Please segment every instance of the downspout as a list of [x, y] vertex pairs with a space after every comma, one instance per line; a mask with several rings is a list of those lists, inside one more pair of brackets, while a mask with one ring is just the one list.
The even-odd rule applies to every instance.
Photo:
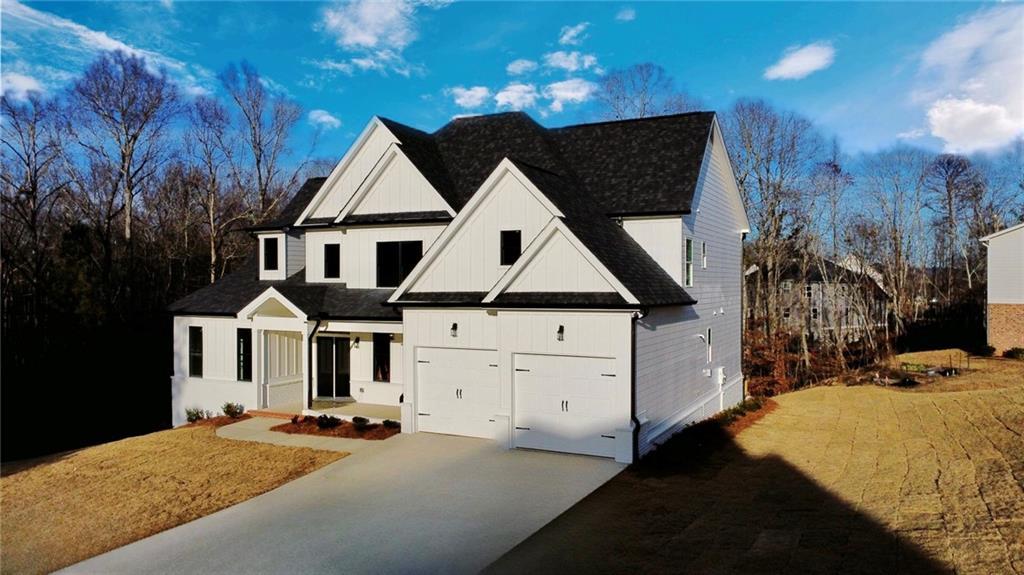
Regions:
[[312, 350], [313, 344], [313, 340], [321, 325], [322, 319], [321, 317], [317, 317], [315, 326], [311, 333], [309, 334], [307, 344], [307, 365], [310, 372], [308, 375], [309, 379], [309, 384], [307, 405], [307, 409], [312, 409], [313, 407], [314, 388], [313, 373], [313, 355]]
[[640, 422], [637, 416], [636, 393], [637, 384], [636, 377], [636, 324], [637, 320], [647, 316], [650, 311], [645, 308], [641, 308], [641, 310], [632, 314], [631, 329], [631, 352], [630, 356], [631, 366], [630, 403], [631, 401], [631, 420], [633, 425], [632, 434], [632, 459], [634, 464], [639, 462], [639, 440]]

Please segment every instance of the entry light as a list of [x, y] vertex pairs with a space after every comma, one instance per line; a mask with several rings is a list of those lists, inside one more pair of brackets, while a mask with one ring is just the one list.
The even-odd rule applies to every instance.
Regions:
[[564, 331], [565, 333], [564, 325], [559, 325], [556, 336], [558, 341], [564, 341]]
[[358, 349], [359, 348], [360, 340], [361, 339], [358, 335], [356, 338], [355, 336], [353, 343], [353, 347]]
[[450, 328], [451, 337], [458, 337], [458, 324], [456, 323], [452, 323], [451, 330]]

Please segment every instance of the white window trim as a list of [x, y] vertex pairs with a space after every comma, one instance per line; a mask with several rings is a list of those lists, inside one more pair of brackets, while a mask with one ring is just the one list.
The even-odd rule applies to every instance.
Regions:
[[701, 264], [702, 269], [707, 269], [707, 265], [708, 260], [707, 255], [707, 248], [706, 241], [701, 241], [701, 254], [702, 266]]
[[693, 251], [693, 239], [688, 237], [684, 239], [684, 287], [692, 287], [694, 284]]
[[[259, 244], [259, 258], [260, 280], [282, 280], [286, 279], [287, 269], [286, 252], [286, 238], [283, 232], [261, 234], [258, 236]], [[264, 270], [264, 252], [265, 238], [277, 238], [278, 263], [277, 270]]]
[[707, 360], [708, 365], [713, 362], [712, 328], [708, 327], [706, 331]]

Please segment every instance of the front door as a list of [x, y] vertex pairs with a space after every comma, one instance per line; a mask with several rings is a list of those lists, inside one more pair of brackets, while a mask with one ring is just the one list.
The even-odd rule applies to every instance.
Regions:
[[316, 382], [317, 398], [350, 398], [350, 350], [348, 337], [337, 337], [319, 336], [317, 340], [317, 373]]

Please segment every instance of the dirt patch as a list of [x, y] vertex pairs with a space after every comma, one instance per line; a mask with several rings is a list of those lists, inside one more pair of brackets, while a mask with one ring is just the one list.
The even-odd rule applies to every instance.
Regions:
[[[911, 393], [873, 386], [813, 388], [776, 397], [779, 408], [769, 416], [749, 414], [759, 422], [736, 434], [733, 427], [706, 423], [693, 426], [663, 445], [650, 457], [624, 471], [490, 566], [491, 573], [556, 572], [617, 573], [1024, 573], [1024, 395], [1024, 379], [1003, 382], [1003, 388], [947, 393]], [[733, 424], [742, 427], [745, 415]]]
[[272, 427], [271, 430], [290, 434], [304, 434], [320, 436], [372, 440], [382, 440], [387, 439], [401, 432], [400, 427], [389, 427], [376, 423], [372, 423], [361, 429], [357, 428], [352, 422], [343, 420], [336, 427], [322, 428], [317, 425], [315, 417], [297, 419]]
[[41, 573], [50, 572], [230, 506], [270, 490], [343, 457], [348, 454], [217, 438], [214, 427], [224, 423], [218, 417], [201, 423], [29, 461], [3, 465], [4, 475], [0, 482], [0, 573]]
[[938, 350], [900, 354], [882, 364], [851, 371], [836, 378], [832, 381], [844, 385], [877, 385], [912, 392], [941, 392], [1012, 388], [1024, 379], [1024, 361], [998, 357], [978, 357], [958, 349]]

